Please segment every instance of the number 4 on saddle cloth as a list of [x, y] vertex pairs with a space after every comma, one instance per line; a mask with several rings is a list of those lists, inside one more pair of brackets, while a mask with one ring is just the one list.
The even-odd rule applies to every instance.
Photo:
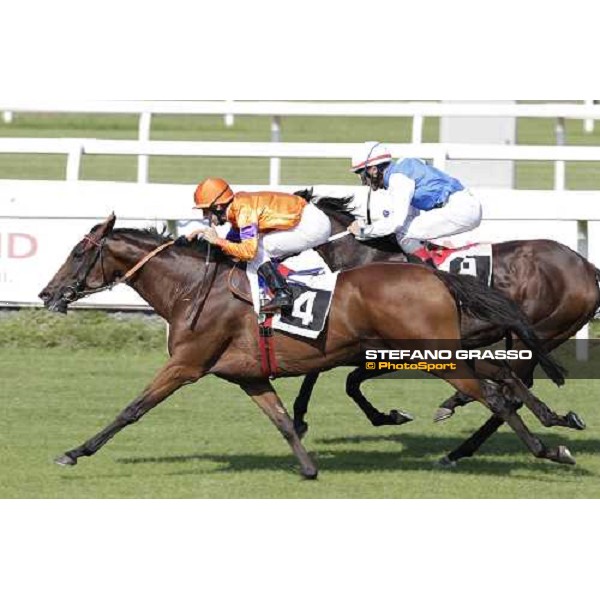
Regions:
[[430, 258], [438, 269], [455, 274], [468, 275], [474, 276], [487, 286], [491, 285], [492, 275], [492, 244], [488, 243], [476, 243], [457, 248], [449, 248], [428, 243], [427, 248], [417, 251], [416, 255], [425, 260]]
[[[286, 259], [278, 266], [279, 271], [285, 276], [293, 296], [293, 305], [291, 311], [281, 314], [274, 314], [271, 328], [309, 338], [316, 339], [324, 328], [330, 308], [338, 273], [332, 272], [317, 252], [313, 250], [306, 250], [300, 254]], [[257, 316], [261, 317], [260, 307], [269, 299], [268, 291], [262, 279], [248, 263], [246, 270], [247, 278], [250, 285], [250, 294], [245, 293], [244, 282], [241, 278], [243, 271], [237, 268], [232, 269], [229, 281], [229, 287], [235, 295], [252, 302]]]

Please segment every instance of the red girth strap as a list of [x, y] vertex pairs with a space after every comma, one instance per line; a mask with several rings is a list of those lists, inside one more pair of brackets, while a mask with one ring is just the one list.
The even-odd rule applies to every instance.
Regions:
[[270, 315], [261, 323], [259, 323], [259, 346], [261, 362], [261, 369], [264, 376], [271, 378], [275, 377], [277, 370], [277, 364], [273, 337], [272, 322], [272, 315]]

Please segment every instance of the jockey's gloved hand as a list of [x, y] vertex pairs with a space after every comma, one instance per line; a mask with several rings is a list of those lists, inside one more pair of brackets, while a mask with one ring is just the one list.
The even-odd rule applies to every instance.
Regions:
[[210, 227], [205, 230], [202, 234], [202, 238], [207, 242], [211, 244], [216, 244], [220, 238], [215, 228], [214, 227]]
[[189, 246], [190, 242], [185, 235], [180, 235], [174, 242], [174, 246], [183, 247]]

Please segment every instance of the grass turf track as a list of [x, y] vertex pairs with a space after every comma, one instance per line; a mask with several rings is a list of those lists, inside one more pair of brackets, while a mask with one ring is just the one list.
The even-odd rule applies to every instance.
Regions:
[[[579, 462], [575, 468], [535, 460], [508, 429], [503, 428], [478, 457], [465, 460], [455, 469], [447, 472], [434, 466], [435, 460], [470, 434], [488, 413], [479, 405], [466, 406], [451, 420], [435, 426], [431, 420], [436, 405], [452, 390], [447, 384], [434, 380], [405, 382], [382, 380], [365, 384], [368, 396], [380, 409], [405, 408], [415, 415], [416, 422], [400, 427], [374, 429], [343, 392], [346, 368], [327, 373], [318, 384], [310, 415], [311, 429], [304, 443], [317, 460], [321, 470], [319, 480], [312, 482], [301, 481], [295, 459], [283, 439], [254, 403], [238, 388], [210, 376], [180, 391], [109, 442], [95, 457], [84, 459], [73, 469], [60, 468], [51, 462], [56, 455], [79, 444], [102, 428], [146, 385], [165, 359], [164, 351], [153, 349], [144, 354], [126, 349], [112, 351], [17, 348], [0, 348], [1, 423], [0, 497], [5, 498], [191, 498], [600, 498], [600, 407], [598, 400], [600, 381], [571, 381], [561, 390], [542, 380], [535, 391], [559, 411], [576, 410], [588, 423], [587, 431], [545, 430], [527, 414], [526, 420], [548, 443], [567, 443]], [[301, 382], [297, 378], [274, 382], [288, 409]]]

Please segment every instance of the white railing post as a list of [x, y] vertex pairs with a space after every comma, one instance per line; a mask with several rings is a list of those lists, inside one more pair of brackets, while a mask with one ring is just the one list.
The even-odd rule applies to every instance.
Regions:
[[[587, 133], [592, 133], [594, 130], [594, 120], [589, 118], [584, 120], [584, 131]], [[586, 100], [585, 99], [584, 104], [587, 108], [593, 108], [594, 101], [592, 100]]]
[[421, 114], [414, 114], [412, 121], [412, 144], [422, 144], [423, 133], [424, 119]]
[[[584, 327], [577, 332], [576, 337], [576, 359], [579, 361], [587, 361], [589, 358], [589, 323], [586, 323]], [[580, 255], [587, 259], [589, 250], [588, 237], [588, 221], [578, 220], [577, 223], [577, 250]]]
[[227, 106], [227, 111], [224, 117], [224, 122], [226, 127], [231, 127], [235, 124], [234, 107], [234, 100], [226, 100], [225, 102]]
[[446, 165], [448, 157], [448, 152], [446, 146], [441, 146], [438, 150], [437, 148], [433, 157], [433, 166], [443, 171], [446, 169]]
[[8, 123], [6, 124], [12, 123], [13, 119], [13, 115], [12, 111], [6, 110], [8, 111], [3, 111], [3, 119], [4, 123]]
[[[565, 183], [566, 179], [565, 174], [565, 161], [555, 161], [554, 182], [554, 190], [561, 191], [565, 190]], [[565, 146], [565, 119], [560, 116], [557, 120], [555, 128], [556, 144], [560, 146]]]
[[78, 181], [80, 172], [81, 159], [84, 149], [83, 145], [80, 141], [76, 141], [69, 151], [67, 158], [66, 175], [66, 180], [71, 182], [74, 181]]
[[[152, 113], [148, 111], [140, 113], [138, 131], [138, 138], [140, 142], [147, 142], [150, 138], [150, 133]], [[148, 165], [149, 159], [148, 155], [138, 155], [138, 162], [137, 183], [148, 183]]]
[[[280, 158], [276, 157], [270, 157], [270, 165], [269, 186], [278, 186], [280, 183]], [[273, 116], [271, 122], [271, 142], [277, 143], [281, 141], [281, 118], [278, 116]]]

